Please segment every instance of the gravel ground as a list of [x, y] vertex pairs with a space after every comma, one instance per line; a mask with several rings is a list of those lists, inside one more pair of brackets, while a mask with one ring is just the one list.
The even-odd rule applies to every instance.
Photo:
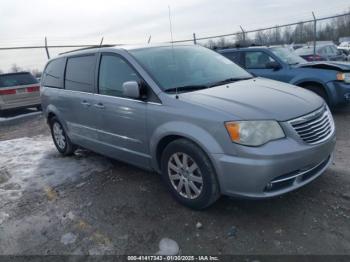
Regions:
[[[350, 110], [345, 110], [334, 114], [337, 130], [337, 142], [334, 163], [320, 178], [303, 188], [278, 198], [260, 201], [252, 201], [223, 197], [209, 209], [200, 212], [188, 209], [175, 202], [166, 190], [157, 174], [143, 171], [132, 166], [87, 152], [83, 152], [69, 160], [63, 158], [56, 152], [50, 139], [47, 126], [41, 115], [9, 125], [0, 127], [0, 141], [25, 137], [29, 138], [7, 142], [9, 146], [40, 144], [40, 150], [33, 150], [33, 156], [39, 156], [35, 163], [37, 169], [27, 166], [20, 167], [23, 172], [38, 172], [44, 168], [50, 169], [44, 157], [64, 167], [82, 159], [92, 167], [97, 165], [105, 167], [96, 171], [81, 171], [74, 173], [74, 179], [70, 180], [63, 174], [67, 168], [60, 170], [64, 179], [58, 183], [47, 180], [49, 184], [22, 188], [21, 194], [15, 194], [22, 186], [15, 183], [9, 184], [13, 171], [0, 166], [0, 192], [7, 193], [8, 198], [0, 202], [0, 254], [149, 254], [161, 253], [158, 242], [167, 237], [177, 242], [182, 254], [350, 254]], [[11, 165], [11, 156], [1, 153], [0, 158], [6, 166]], [[30, 161], [25, 151], [16, 153], [19, 160], [22, 156], [24, 161]]]

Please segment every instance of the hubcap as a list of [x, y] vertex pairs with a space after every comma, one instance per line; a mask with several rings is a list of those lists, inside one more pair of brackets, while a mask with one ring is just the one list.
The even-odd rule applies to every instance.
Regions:
[[194, 160], [187, 154], [178, 152], [178, 153], [173, 154], [170, 158], [168, 162], [168, 174], [172, 185], [175, 190], [182, 196], [189, 199], [194, 199], [198, 197], [201, 193], [203, 188], [203, 178], [200, 170], [198, 166]]
[[64, 132], [61, 126], [58, 122], [55, 122], [53, 125], [53, 133], [55, 141], [58, 147], [63, 150], [65, 148], [66, 144], [66, 139], [64, 135]]

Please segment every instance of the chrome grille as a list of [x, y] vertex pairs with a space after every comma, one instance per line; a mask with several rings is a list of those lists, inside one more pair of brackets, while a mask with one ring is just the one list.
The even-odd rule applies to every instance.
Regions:
[[317, 144], [322, 142], [326, 140], [333, 134], [335, 129], [333, 119], [331, 114], [328, 108], [325, 106], [309, 114], [290, 121], [289, 122], [302, 140], [309, 144]]

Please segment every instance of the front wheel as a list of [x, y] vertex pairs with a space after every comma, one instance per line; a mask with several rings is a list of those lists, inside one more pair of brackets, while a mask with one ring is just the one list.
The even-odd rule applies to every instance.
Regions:
[[214, 169], [208, 157], [203, 150], [193, 143], [184, 139], [180, 139], [172, 142], [165, 148], [162, 155], [161, 162], [162, 176], [174, 198], [182, 204], [193, 209], [203, 209], [209, 206], [219, 198], [220, 194], [219, 187]]
[[57, 149], [61, 154], [65, 156], [72, 155], [74, 152], [76, 148], [74, 144], [72, 144], [63, 127], [56, 117], [53, 117], [50, 121], [50, 125], [51, 133], [54, 143]]

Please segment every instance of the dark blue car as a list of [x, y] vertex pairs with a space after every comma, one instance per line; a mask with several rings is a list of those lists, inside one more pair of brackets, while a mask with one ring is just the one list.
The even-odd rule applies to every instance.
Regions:
[[311, 90], [319, 95], [332, 107], [343, 105], [350, 103], [350, 63], [346, 62], [308, 62], [294, 53], [295, 52], [285, 47], [248, 47], [246, 48], [225, 49], [217, 51], [220, 53], [253, 74], [257, 76], [268, 78], [292, 84]]

